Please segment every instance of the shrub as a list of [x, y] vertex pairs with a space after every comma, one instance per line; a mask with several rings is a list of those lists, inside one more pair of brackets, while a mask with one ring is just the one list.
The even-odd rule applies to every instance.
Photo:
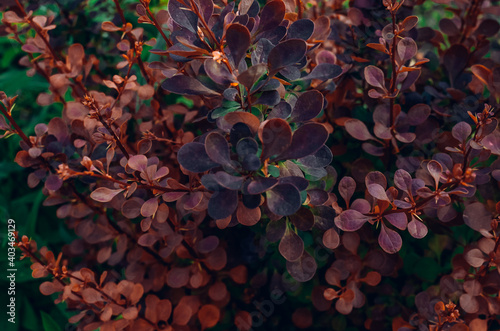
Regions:
[[[2, 93], [0, 125], [6, 136], [19, 135], [21, 145], [14, 162], [31, 170], [27, 179], [30, 189], [43, 186], [44, 206], [58, 206], [56, 214], [79, 237], [54, 253], [46, 247], [38, 248], [32, 233], [16, 233], [16, 244], [24, 258], [30, 259], [33, 278], [50, 278], [39, 285], [42, 295], [56, 294], [55, 302], [77, 313], [69, 319], [81, 330], [168, 330], [280, 328], [317, 328], [387, 330], [491, 330], [500, 328], [499, 220], [500, 134], [495, 106], [499, 103], [498, 7], [479, 0], [422, 2], [412, 1], [255, 1], [169, 0], [166, 10], [145, 0], [121, 2], [113, 0], [114, 19], [95, 27], [97, 9], [60, 5], [58, 14], [33, 1], [27, 7], [19, 0], [3, 12], [3, 30], [26, 54], [18, 62], [28, 68], [27, 76], [41, 75], [51, 86], [38, 96], [32, 113], [39, 107], [62, 103], [62, 114], [34, 127], [35, 136], [24, 133], [12, 111], [17, 97]], [[432, 10], [448, 14], [432, 27]]]

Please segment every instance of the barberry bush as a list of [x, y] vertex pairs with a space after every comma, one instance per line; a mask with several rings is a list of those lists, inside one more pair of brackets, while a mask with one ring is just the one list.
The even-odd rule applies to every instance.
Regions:
[[[39, 201], [33, 218], [42, 213], [36, 226], [18, 219], [15, 243], [20, 257], [28, 261], [42, 296], [49, 296], [75, 330], [267, 330], [324, 329], [343, 330], [500, 330], [500, 306], [500, 134], [497, 111], [500, 95], [499, 7], [497, 1], [295, 0], [173, 0], [156, 2], [148, 0], [90, 0], [78, 2], [9, 0], [2, 5], [1, 41], [14, 49], [4, 62], [17, 68], [16, 75], [5, 78], [0, 97], [0, 128], [15, 152], [14, 163], [27, 170], [21, 173]], [[45, 330], [58, 328], [56, 320], [45, 313], [41, 314]], [[9, 85], [17, 79], [25, 82], [15, 92]], [[53, 230], [62, 234], [51, 241]]]

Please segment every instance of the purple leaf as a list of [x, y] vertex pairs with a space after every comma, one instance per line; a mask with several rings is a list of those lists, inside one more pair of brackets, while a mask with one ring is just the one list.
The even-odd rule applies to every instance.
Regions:
[[356, 210], [349, 209], [342, 212], [335, 220], [335, 225], [339, 228], [344, 231], [355, 231], [360, 229], [369, 219], [368, 217], [362, 214]]
[[248, 49], [250, 45], [250, 33], [246, 27], [240, 24], [232, 24], [227, 28], [226, 35], [226, 42], [236, 67], [238, 66], [242, 58], [244, 58]]
[[273, 75], [281, 69], [287, 66], [292, 65], [298, 62], [305, 56], [307, 49], [307, 45], [303, 40], [297, 39], [289, 39], [279, 44], [270, 51], [268, 58], [268, 62], [271, 73], [269, 73]]
[[292, 231], [287, 227], [286, 231], [279, 244], [279, 250], [282, 256], [288, 261], [292, 262], [298, 260], [302, 255], [304, 251], [304, 243], [302, 239], [296, 233]]
[[406, 37], [402, 38], [397, 45], [397, 50], [399, 57], [403, 63], [412, 58], [416, 55], [417, 51], [417, 46], [415, 42], [412, 38]]
[[114, 197], [124, 190], [125, 189], [111, 189], [104, 187], [99, 187], [90, 194], [90, 197], [94, 200], [100, 202], [107, 202], [111, 201]]
[[453, 127], [452, 132], [453, 137], [459, 141], [461, 143], [465, 142], [471, 133], [472, 131], [471, 127], [468, 123], [464, 122], [459, 122]]
[[423, 238], [427, 235], [428, 231], [427, 226], [418, 220], [413, 217], [412, 216], [412, 220], [408, 225], [408, 231], [412, 237], [419, 239]]
[[182, 95], [218, 95], [220, 94], [208, 88], [194, 78], [187, 76], [181, 75], [177, 75], [165, 80], [161, 85], [162, 88], [170, 92]]
[[314, 118], [320, 113], [323, 107], [324, 99], [323, 95], [319, 91], [315, 90], [311, 90], [303, 93], [299, 96], [291, 113], [290, 121], [297, 122], [304, 122]]
[[376, 87], [380, 88], [385, 91], [386, 90], [385, 85], [385, 76], [382, 70], [377, 67], [371, 65], [367, 67], [366, 67], [364, 71], [365, 78], [368, 83], [373, 86]]
[[260, 126], [258, 133], [259, 138], [263, 146], [262, 150], [261, 159], [265, 160], [266, 159], [272, 156], [281, 154], [283, 152], [289, 147], [292, 141], [292, 133], [289, 123], [282, 119], [276, 118], [275, 119], [265, 120]]
[[299, 19], [291, 24], [287, 32], [287, 38], [290, 39], [298, 39], [307, 40], [310, 38], [314, 31], [314, 23], [309, 19]]
[[314, 224], [314, 216], [311, 210], [307, 209], [307, 208], [302, 206], [297, 212], [289, 216], [289, 218], [293, 225], [298, 229], [302, 231], [309, 231], [312, 227]]
[[177, 154], [177, 158], [180, 165], [189, 171], [197, 173], [205, 172], [219, 165], [212, 161], [208, 155], [205, 149], [205, 145], [201, 143], [196, 142], [192, 142], [182, 146], [179, 150]]
[[484, 204], [480, 202], [475, 202], [466, 206], [463, 215], [464, 223], [473, 229], [479, 232], [486, 231], [491, 231], [491, 220], [493, 219], [491, 214], [486, 208]]
[[133, 155], [135, 156], [131, 156], [127, 163], [129, 167], [133, 169], [134, 170], [140, 171], [142, 172], [146, 170], [148, 161], [146, 156], [144, 155]]
[[197, 33], [198, 23], [198, 18], [196, 14], [192, 11], [184, 7], [182, 7], [181, 3], [177, 0], [172, 0], [168, 2], [168, 11], [173, 21], [195, 34]]
[[257, 64], [250, 67], [250, 68], [238, 75], [237, 79], [241, 84], [250, 89], [267, 71], [267, 65], [265, 64]]
[[441, 178], [442, 171], [442, 167], [440, 163], [434, 160], [431, 160], [427, 165], [427, 169], [432, 177], [434, 178], [435, 183], [436, 187], [438, 186], [440, 178]]
[[317, 265], [315, 259], [305, 251], [304, 254], [297, 260], [292, 262], [288, 261], [286, 263], [287, 270], [294, 279], [299, 282], [306, 282], [312, 279], [317, 269]]
[[223, 85], [228, 85], [236, 81], [235, 79], [224, 64], [220, 64], [216, 61], [212, 59], [207, 59], [204, 63], [205, 70], [208, 75], [215, 83]]
[[316, 123], [306, 123], [298, 128], [293, 135], [290, 147], [277, 157], [277, 160], [290, 159], [299, 159], [315, 153], [324, 145], [328, 138], [328, 132], [322, 124]]
[[45, 182], [45, 188], [52, 191], [56, 191], [60, 188], [62, 187], [63, 181], [58, 175], [52, 174], [48, 176]]
[[352, 177], [346, 176], [340, 180], [338, 188], [340, 194], [346, 203], [347, 204], [349, 204], [351, 198], [354, 193], [356, 188], [356, 183], [355, 181]]
[[289, 184], [279, 184], [266, 192], [267, 202], [270, 211], [277, 215], [286, 216], [294, 214], [300, 208], [301, 204], [301, 199], [299, 191], [293, 185]]
[[263, 8], [260, 14], [260, 20], [259, 27], [256, 33], [257, 34], [263, 31], [270, 30], [276, 28], [282, 22], [285, 15], [285, 5], [283, 1], [279, 0], [275, 0], [267, 3]]
[[316, 79], [320, 80], [325, 81], [329, 79], [333, 79], [341, 75], [343, 71], [341, 67], [337, 65], [328, 63], [322, 63], [314, 67], [314, 68], [307, 76], [299, 78], [301, 79], [299, 80], [309, 80]]
[[385, 190], [387, 186], [387, 182], [386, 178], [381, 172], [377, 171], [373, 171], [369, 173], [368, 173], [365, 178], [365, 184], [367, 187], [372, 184], [378, 184], [383, 187], [384, 191]]
[[396, 187], [402, 190], [407, 191], [411, 189], [412, 181], [411, 175], [405, 170], [401, 169], [399, 169], [395, 172], [394, 179], [394, 183]]
[[268, 177], [269, 178], [260, 177], [250, 182], [247, 187], [247, 190], [249, 194], [259, 194], [264, 192], [270, 189], [278, 184], [278, 180], [277, 179]]
[[141, 215], [145, 217], [152, 217], [156, 212], [158, 208], [158, 198], [155, 197], [148, 200], [142, 205], [141, 210]]
[[399, 234], [395, 231], [388, 228], [382, 223], [381, 226], [381, 231], [378, 238], [378, 241], [382, 249], [386, 252], [390, 254], [396, 253], [401, 249], [402, 245], [402, 240]]
[[214, 219], [223, 219], [231, 215], [236, 210], [238, 203], [238, 192], [233, 190], [221, 190], [215, 192], [210, 199], [208, 205], [208, 214]]
[[345, 122], [345, 127], [347, 132], [353, 137], [358, 140], [362, 141], [371, 140], [375, 140], [375, 139], [368, 130], [365, 124], [361, 121], [357, 119], [350, 119]]
[[392, 225], [401, 230], [405, 230], [408, 224], [407, 217], [405, 213], [394, 213], [392, 214], [388, 214], [384, 216]]
[[206, 153], [211, 160], [219, 164], [227, 166], [232, 167], [230, 156], [229, 145], [226, 139], [220, 134], [216, 132], [212, 132], [207, 135], [205, 142], [205, 149]]
[[375, 198], [379, 200], [390, 201], [386, 194], [385, 190], [381, 185], [374, 183], [375, 184], [371, 184], [367, 185], [367, 189], [370, 194], [371, 195]]

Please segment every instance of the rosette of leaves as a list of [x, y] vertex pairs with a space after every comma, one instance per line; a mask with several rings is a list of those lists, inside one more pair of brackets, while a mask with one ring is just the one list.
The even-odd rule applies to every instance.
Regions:
[[[238, 209], [238, 215], [245, 209], [254, 209], [261, 205], [261, 194], [265, 194], [267, 206], [272, 213], [281, 216], [288, 216], [297, 212], [309, 193], [309, 199], [314, 204], [320, 205], [328, 199], [328, 194], [319, 187], [310, 186], [310, 181], [316, 181], [328, 175], [326, 168], [332, 160], [331, 151], [324, 145], [328, 138], [328, 132], [322, 124], [308, 121], [319, 113], [323, 106], [323, 96], [318, 91], [308, 91], [298, 97], [294, 107], [288, 116], [281, 115], [289, 120], [273, 117], [273, 112], [280, 113], [280, 109], [273, 109], [268, 119], [262, 122], [254, 115], [246, 112], [231, 112], [218, 121], [219, 130], [213, 131], [196, 141], [182, 146], [178, 153], [178, 161], [186, 170], [197, 173], [212, 171], [202, 177], [202, 183], [208, 189], [215, 192], [210, 199], [207, 212], [213, 219], [225, 219]], [[282, 108], [292, 107], [287, 103], [282, 102]], [[238, 203], [238, 192], [241, 192], [241, 203]]]
[[[181, 95], [198, 95], [219, 100], [219, 105], [211, 110], [208, 120], [213, 120], [233, 111], [249, 110], [256, 111], [279, 104], [286, 90], [290, 90], [298, 85], [309, 85], [312, 80], [327, 82], [341, 74], [343, 69], [332, 63], [321, 63], [308, 72], [304, 71], [308, 63], [306, 55], [316, 48], [329, 30], [329, 24], [325, 24], [325, 17], [314, 22], [308, 19], [301, 19], [291, 23], [283, 24], [285, 13], [285, 4], [280, 0], [271, 1], [261, 9], [256, 1], [242, 1], [236, 9], [233, 3], [229, 3], [217, 16], [213, 8], [203, 2], [197, 3], [193, 1], [181, 5], [178, 0], [169, 2], [169, 11], [172, 18], [171, 31], [172, 46], [165, 51], [153, 51], [158, 54], [169, 54], [173, 60], [184, 63], [182, 72], [168, 63], [156, 62], [151, 66], [156, 69], [160, 69], [167, 78], [161, 86], [166, 90]], [[187, 10], [197, 7], [194, 11]]]

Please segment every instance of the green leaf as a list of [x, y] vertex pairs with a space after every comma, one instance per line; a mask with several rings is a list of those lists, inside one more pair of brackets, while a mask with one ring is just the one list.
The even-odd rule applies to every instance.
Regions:
[[60, 327], [50, 315], [43, 311], [41, 311], [42, 322], [43, 328], [46, 331], [62, 331], [61, 327]]

